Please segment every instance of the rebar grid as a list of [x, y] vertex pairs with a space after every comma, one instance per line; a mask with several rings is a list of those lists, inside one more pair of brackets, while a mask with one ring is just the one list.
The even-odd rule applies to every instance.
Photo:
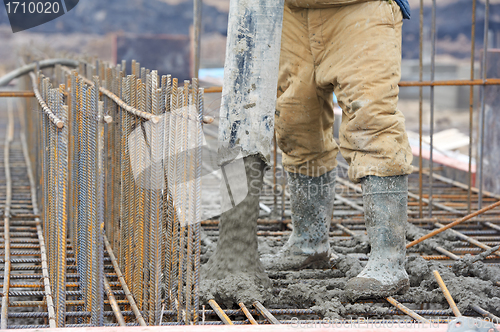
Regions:
[[[121, 149], [128, 145], [126, 139], [134, 129], [139, 126], [144, 127], [148, 119], [158, 119], [151, 116], [154, 114], [152, 101], [154, 92], [151, 81], [151, 73], [136, 62], [132, 64], [132, 76], [140, 77], [144, 90], [144, 106], [140, 105], [140, 90], [137, 84], [136, 96], [136, 105], [129, 98], [133, 97], [128, 91], [126, 96], [122, 92], [122, 78], [127, 80], [125, 63], [111, 68], [99, 64], [96, 69], [82, 62], [79, 71], [85, 77], [74, 74], [75, 83], [67, 84], [70, 92], [80, 79], [80, 84], [86, 85], [85, 90], [90, 89], [92, 75], [98, 72], [103, 79], [99, 91], [103, 94], [102, 99], [105, 103], [106, 114], [112, 117], [113, 122], [104, 125], [106, 133], [106, 150], [109, 163], [105, 165], [107, 174], [106, 183], [113, 181], [112, 189], [106, 189], [106, 210], [112, 205], [113, 217], [106, 219], [104, 229], [110, 241], [104, 235], [104, 242], [108, 244], [107, 249], [108, 256], [104, 257], [104, 261], [113, 260], [113, 273], [105, 273], [111, 279], [110, 284], [114, 294], [117, 294], [116, 287], [121, 287], [127, 299], [125, 303], [123, 299], [118, 298], [116, 304], [122, 309], [122, 314], [129, 325], [134, 324], [134, 318], [140, 323], [141, 314], [134, 302], [134, 297], [138, 302], [145, 301], [140, 307], [148, 321], [152, 317], [157, 320], [154, 308], [150, 310], [150, 289], [142, 285], [137, 288], [137, 280], [148, 283], [154, 278], [154, 270], [151, 278], [149, 268], [151, 249], [147, 247], [151, 244], [147, 239], [151, 239], [150, 225], [148, 221], [155, 220], [151, 215], [150, 207], [140, 203], [151, 199], [149, 190], [142, 190], [145, 185], [142, 180], [146, 177], [141, 177], [138, 186], [132, 175], [128, 179], [135, 188], [126, 193], [134, 196], [134, 199], [122, 198], [123, 190], [123, 182], [120, 183], [123, 159], [130, 157], [130, 151], [123, 153]], [[469, 183], [465, 186], [439, 176], [433, 168], [427, 169], [422, 167], [422, 157], [420, 157], [419, 182], [414, 175], [410, 176], [410, 185], [409, 214], [411, 222], [427, 230], [449, 223], [460, 217], [480, 208], [481, 204], [490, 204], [499, 198], [486, 192], [481, 187], [477, 189], [472, 187], [471, 167], [469, 165]], [[184, 324], [189, 312], [186, 300], [186, 309], [182, 309], [183, 304], [179, 302], [179, 285], [187, 285], [187, 282], [179, 278], [185, 271], [187, 276], [187, 257], [191, 254], [183, 249], [184, 261], [178, 261], [181, 254], [179, 235], [182, 229], [181, 222], [183, 216], [178, 216], [178, 210], [174, 203], [182, 194], [176, 186], [172, 186], [172, 192], [168, 184], [168, 179], [177, 179], [178, 170], [177, 161], [182, 164], [182, 157], [168, 160], [164, 156], [163, 161], [167, 160], [164, 170], [165, 189], [162, 190], [162, 202], [164, 208], [161, 220], [163, 227], [160, 233], [161, 241], [162, 260], [161, 265], [163, 272], [159, 279], [164, 280], [164, 284], [160, 285], [160, 292], [165, 300], [165, 310], [160, 312], [166, 321], [162, 325]], [[500, 223], [500, 217], [497, 211], [491, 211], [480, 218], [474, 218], [470, 222], [453, 228], [461, 234], [456, 236], [463, 239], [462, 247], [449, 251], [438, 247], [434, 248], [437, 254], [421, 256], [425, 259], [456, 260], [463, 257], [464, 252], [479, 254], [487, 246], [494, 246], [500, 239], [500, 234], [498, 230]], [[342, 191], [336, 198], [336, 211], [334, 217], [334, 227], [330, 231], [330, 236], [336, 239], [348, 239], [357, 234], [364, 232], [362, 211], [362, 199], [357, 186], [348, 185], [346, 181], [339, 186]], [[41, 116], [41, 112], [34, 115], [35, 120], [27, 125], [27, 132], [30, 154], [30, 159], [43, 161], [43, 163], [33, 163], [36, 167], [35, 171], [37, 180], [47, 181], [44, 176], [55, 176], [45, 172], [50, 161], [48, 154], [40, 153], [40, 146], [48, 146], [44, 142], [48, 137], [51, 119], [43, 109], [47, 116]], [[84, 188], [89, 185], [79, 180], [75, 184], [71, 181], [72, 185], [70, 189], [75, 195], [70, 201], [77, 201], [74, 218], [70, 216], [69, 220], [78, 220], [72, 240], [68, 242], [68, 248], [73, 249], [73, 255], [78, 258], [76, 262], [80, 262], [80, 250], [87, 245], [88, 238], [79, 238], [78, 227], [86, 225], [88, 217], [80, 217], [80, 187]], [[482, 85], [499, 84], [498, 79], [488, 79], [484, 74], [480, 80], [473, 80], [475, 75], [471, 64], [471, 80], [443, 81], [433, 81], [423, 82], [421, 73], [419, 82], [401, 82], [400, 86], [420, 86], [471, 85], [470, 96], [470, 114], [472, 119], [474, 97], [472, 87], [474, 85]], [[280, 220], [259, 220], [259, 236], [266, 236], [281, 237], [290, 234], [286, 227], [289, 223], [290, 207], [288, 200], [282, 199], [282, 205], [284, 218]], [[170, 105], [185, 105], [182, 96], [183, 91], [177, 88], [177, 81], [173, 79], [171, 88], [165, 88], [162, 80], [161, 88], [160, 103], [165, 100], [165, 108], [159, 112], [171, 112]], [[135, 252], [129, 253], [128, 261], [120, 261], [120, 265], [123, 269], [128, 264], [131, 281], [130, 285], [134, 292], [133, 297], [121, 275], [120, 268], [116, 259], [112, 260], [113, 254], [112, 247], [122, 258], [122, 254], [130, 243], [135, 248], [140, 248], [140, 243], [144, 245], [138, 258]], [[70, 135], [70, 142], [72, 137], [85, 138], [83, 132], [83, 120], [80, 126], [78, 120], [81, 115], [82, 110], [75, 112], [73, 117], [71, 111], [81, 106], [76, 101], [74, 106], [72, 101], [85, 98], [71, 92], [66, 96], [70, 112], [69, 117], [76, 122], [73, 129], [69, 129], [71, 134], [75, 129], [79, 136]], [[90, 311], [74, 312], [77, 310], [66, 312], [67, 322], [74, 322], [65, 326], [89, 326], [91, 315]], [[194, 258], [194, 288], [197, 288], [197, 261], [199, 266], [199, 224], [194, 224], [194, 237], [195, 241]], [[269, 309], [270, 313], [277, 316], [289, 314], [298, 315], [314, 315], [314, 311], [307, 309], [292, 309], [288, 310], [276, 309]], [[167, 156], [177, 155], [178, 150], [173, 142], [177, 142], [175, 135], [176, 131], [164, 131], [164, 144], [170, 148], [174, 146], [173, 154], [166, 152]], [[265, 204], [271, 205], [273, 201], [278, 202], [275, 196], [283, 194], [282, 198], [286, 198], [286, 190], [281, 190], [271, 194], [268, 186], [261, 200]], [[24, 258], [18, 255], [10, 260], [13, 265], [17, 262], [33, 264], [32, 270], [40, 269], [34, 265], [45, 262], [43, 258]], [[73, 153], [69, 164], [83, 157], [88, 158], [88, 152], [85, 148], [80, 150], [78, 138], [74, 143]], [[413, 310], [416, 314], [426, 316], [451, 316], [451, 310]], [[127, 218], [128, 224], [124, 224], [123, 214], [120, 208], [120, 202], [133, 202], [131, 213]], [[195, 310], [199, 306], [195, 303], [192, 313], [193, 317], [199, 316], [215, 318], [216, 312], [209, 310]], [[44, 252], [43, 236], [46, 235], [48, 240], [49, 233], [44, 223], [44, 230], [48, 233], [42, 234], [42, 226], [37, 223], [38, 237], [35, 235], [34, 239], [38, 238], [41, 252]], [[10, 306], [39, 305], [45, 306], [45, 301], [11, 301]], [[209, 237], [216, 236], [213, 226], [217, 224], [216, 220], [203, 223]], [[122, 120], [132, 113], [129, 131], [124, 136]], [[246, 320], [243, 310], [222, 310], [228, 315], [234, 315]], [[55, 314], [51, 315], [50, 304], [47, 312], [34, 313], [31, 315], [49, 316], [49, 323], [55, 322]], [[165, 127], [176, 128], [177, 124], [175, 117], [171, 117], [165, 123]], [[51, 197], [42, 192], [40, 198], [43, 206], [47, 206]], [[80, 168], [68, 166], [75, 177], [85, 179], [78, 172]], [[142, 233], [137, 222], [138, 215], [144, 216], [144, 228]], [[476, 0], [474, 0], [472, 14], [473, 20], [472, 31], [475, 31]], [[50, 285], [44, 283], [47, 304], [51, 298], [50, 293]], [[77, 278], [81, 278], [87, 272], [82, 269], [88, 265], [79, 265]], [[69, 284], [76, 285], [75, 270], [71, 271], [73, 278], [67, 283], [65, 287], [74, 287]], [[483, 316], [492, 315], [478, 307], [472, 310]], [[15, 225], [22, 225], [25, 220], [14, 220], [11, 224], [10, 230], [14, 230]], [[83, 300], [67, 301], [67, 306], [84, 304]], [[29, 229], [24, 232], [17, 232], [15, 237], [29, 237]], [[135, 144], [137, 149], [148, 149], [149, 153], [153, 152], [148, 145]], [[107, 311], [103, 312], [104, 317], [116, 316], [116, 311]], [[130, 236], [125, 237], [129, 244], [122, 243], [124, 231], [131, 232]], [[498, 256], [492, 255], [485, 258], [489, 261], [498, 262]], [[428, 196], [425, 192], [424, 183], [432, 184]], [[24, 280], [40, 278], [39, 274], [27, 275]], [[69, 264], [75, 264], [75, 259], [69, 256], [66, 261], [70, 270]], [[397, 310], [387, 311], [387, 315], [398, 315], [402, 313]], [[477, 248], [470, 247], [470, 245], [478, 245], [470, 241], [472, 239], [483, 244]], [[145, 164], [150, 160], [145, 153], [140, 153], [145, 158], [140, 160]], [[399, 303], [412, 303], [412, 301], [396, 297]], [[367, 316], [374, 316], [378, 313], [374, 311], [362, 313]], [[23, 315], [9, 311], [8, 317], [22, 316]], [[235, 324], [249, 324], [248, 320], [234, 321]], [[250, 314], [259, 315], [259, 310], [249, 310]], [[474, 50], [475, 36], [472, 32], [472, 50]], [[285, 317], [279, 321], [283, 323], [292, 323]], [[222, 324], [222, 322], [208, 321], [205, 324]], [[433, 218], [424, 218], [424, 211], [428, 213]], [[49, 327], [46, 324], [30, 327]], [[436, 33], [435, 29], [431, 29], [432, 37]], [[472, 120], [471, 123], [471, 135], [470, 141], [472, 144]], [[483, 68], [486, 68], [486, 58], [484, 58]], [[137, 266], [137, 259], [144, 264]], [[142, 214], [138, 212], [138, 207], [142, 207]], [[363, 260], [367, 259], [366, 255], [359, 257]], [[84, 294], [84, 289], [82, 285], [80, 294]], [[180, 317], [182, 322], [173, 322]], [[308, 322], [319, 322], [315, 320], [304, 320]], [[71, 223], [68, 227], [68, 232], [71, 232]], [[144, 278], [141, 278], [141, 269], [143, 270]], [[10, 285], [23, 285], [10, 282]], [[464, 312], [465, 315], [471, 315], [471, 312]], [[144, 136], [148, 130], [143, 128]], [[71, 246], [72, 243], [79, 243], [79, 245]], [[18, 205], [26, 209], [27, 205]], [[423, 9], [422, 5], [421, 18], [423, 17]], [[44, 86], [45, 91], [51, 88]], [[473, 55], [470, 63], [474, 63]], [[44, 273], [44, 281], [48, 280]], [[471, 158], [472, 152], [470, 148], [469, 153]], [[113, 324], [105, 323], [106, 327]], [[188, 203], [193, 203], [190, 197]], [[71, 256], [71, 250], [66, 255]], [[187, 294], [182, 298], [187, 300]], [[194, 302], [199, 298], [194, 296]], [[437, 1], [433, 1], [434, 8]], [[182, 129], [182, 122], [178, 128]], [[191, 191], [183, 193], [189, 195]], [[89, 197], [83, 195], [84, 200]], [[111, 299], [105, 303], [112, 303]], [[420, 20], [423, 28], [423, 19]], [[12, 237], [10, 242], [15, 243]], [[65, 293], [69, 296], [70, 290]], [[263, 323], [262, 316], [259, 322]], [[82, 105], [87, 105], [85, 100]], [[23, 251], [25, 256], [28, 251]], [[487, 13], [485, 13], [487, 25]], [[203, 104], [202, 99], [198, 103]], [[37, 131], [37, 127], [43, 129]], [[272, 186], [270, 190], [276, 190]], [[16, 248], [12, 244], [10, 248]], [[47, 267], [42, 271], [48, 271]], [[79, 317], [78, 321], [73, 317]], [[85, 247], [86, 252], [90, 249]], [[73, 145], [69, 143], [70, 149]], [[422, 120], [419, 125], [422, 127]], [[484, 29], [486, 34], [488, 29]], [[193, 80], [193, 90], [195, 85]], [[106, 216], [111, 215], [106, 212]], [[57, 234], [52, 236], [57, 238]], [[16, 253], [21, 254], [21, 250]], [[163, 95], [165, 90], [165, 99]], [[422, 102], [422, 93], [420, 98]], [[125, 142], [121, 138], [125, 138]], [[85, 233], [81, 235], [89, 235]]]
[[10, 146], [14, 138], [14, 127], [13, 112], [11, 103], [8, 104], [8, 123], [7, 132], [4, 145], [4, 167], [5, 175], [6, 197], [4, 207], [4, 254], [4, 281], [2, 291], [2, 304], [0, 318], [1, 320], [0, 329], [7, 329], [7, 318], [9, 302], [11, 265], [11, 257], [10, 246], [11, 242], [10, 233], [10, 220], [12, 196], [12, 180], [10, 168]]

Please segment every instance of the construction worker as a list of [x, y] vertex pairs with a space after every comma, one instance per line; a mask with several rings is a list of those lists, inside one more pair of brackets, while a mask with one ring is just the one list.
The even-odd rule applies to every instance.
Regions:
[[[407, 175], [412, 172], [412, 155], [405, 130], [404, 117], [397, 107], [398, 92], [401, 70], [401, 34], [403, 18], [409, 18], [408, 0], [285, 0], [275, 127], [278, 145], [283, 152], [283, 164], [287, 174], [291, 197], [293, 233], [278, 254], [261, 257], [266, 269], [300, 269], [329, 263], [330, 251], [328, 232], [333, 212], [336, 158], [339, 151], [349, 164], [349, 179], [362, 185], [366, 227], [371, 247], [371, 253], [367, 265], [358, 276], [348, 281], [345, 290], [350, 299], [391, 296], [409, 289], [409, 279], [404, 267], [405, 257], [405, 225], [407, 221]], [[338, 146], [333, 138], [334, 115], [332, 101], [333, 91], [343, 112]]]

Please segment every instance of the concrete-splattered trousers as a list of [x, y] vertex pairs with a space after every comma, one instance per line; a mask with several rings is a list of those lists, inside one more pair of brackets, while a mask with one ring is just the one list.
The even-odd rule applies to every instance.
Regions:
[[[349, 178], [355, 182], [368, 175], [387, 176], [410, 174], [412, 170], [412, 155], [405, 129], [404, 117], [397, 107], [400, 76], [402, 15], [398, 4], [386, 0], [362, 1], [346, 5], [329, 7], [323, 4], [337, 0], [288, 0], [285, 7], [280, 60], [280, 68], [275, 125], [278, 145], [283, 152], [283, 163], [286, 171], [313, 176], [319, 176], [337, 167], [336, 157], [339, 151], [349, 164]], [[339, 134], [340, 146], [333, 140], [333, 126], [334, 118], [332, 92], [334, 92], [343, 111]], [[317, 8], [297, 8], [289, 3], [309, 2], [323, 3]]]

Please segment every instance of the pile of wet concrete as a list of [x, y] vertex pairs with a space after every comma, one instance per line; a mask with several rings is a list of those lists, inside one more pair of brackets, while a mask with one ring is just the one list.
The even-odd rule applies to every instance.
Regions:
[[[340, 319], [348, 319], [364, 315], [372, 318], [403, 319], [402, 316], [394, 316], [394, 307], [383, 301], [376, 303], [367, 303], [363, 301], [351, 304], [344, 295], [344, 288], [347, 281], [358, 274], [366, 263], [370, 248], [367, 236], [363, 234], [359, 236], [332, 240], [331, 247], [338, 257], [332, 264], [332, 269], [314, 270], [267, 272], [272, 281], [272, 286], [257, 293], [247, 291], [253, 287], [245, 275], [233, 276], [210, 284], [208, 288], [202, 291], [202, 303], [207, 303], [211, 295], [218, 302], [228, 309], [237, 308], [237, 301], [251, 301], [254, 297], [270, 308], [283, 308], [312, 309], [317, 313], [319, 318]], [[409, 249], [407, 253], [406, 269], [410, 277], [411, 288], [406, 294], [394, 296], [411, 309], [448, 310], [451, 318], [453, 314], [432, 272], [437, 269], [442, 277], [457, 305], [463, 314], [478, 315], [472, 312], [471, 306], [476, 305], [497, 316], [500, 316], [500, 288], [496, 284], [500, 279], [500, 269], [499, 265], [487, 264], [468, 254], [458, 261], [446, 260], [425, 260], [421, 255], [435, 254], [434, 247], [439, 246], [451, 251], [459, 245], [460, 241], [450, 232], [446, 231]], [[285, 237], [259, 237], [259, 253], [263, 254], [276, 253], [286, 240]], [[215, 232], [208, 232], [202, 238], [202, 263], [205, 263], [215, 250], [217, 237]], [[408, 222], [407, 231], [407, 241], [413, 241], [426, 233], [423, 229]]]

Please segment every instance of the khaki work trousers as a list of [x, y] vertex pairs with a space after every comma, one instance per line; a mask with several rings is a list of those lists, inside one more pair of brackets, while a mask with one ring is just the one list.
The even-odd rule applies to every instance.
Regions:
[[[404, 117], [397, 107], [401, 66], [401, 42], [402, 14], [398, 5], [394, 1], [376, 0], [329, 8], [309, 9], [285, 6], [275, 124], [278, 145], [283, 152], [283, 164], [287, 171], [317, 177], [336, 167], [336, 158], [339, 151], [349, 164], [349, 178], [355, 183], [367, 175], [390, 176], [412, 173], [412, 155], [405, 129]], [[333, 127], [334, 117], [332, 99], [333, 91], [343, 112], [340, 128], [340, 148], [333, 139]]]

